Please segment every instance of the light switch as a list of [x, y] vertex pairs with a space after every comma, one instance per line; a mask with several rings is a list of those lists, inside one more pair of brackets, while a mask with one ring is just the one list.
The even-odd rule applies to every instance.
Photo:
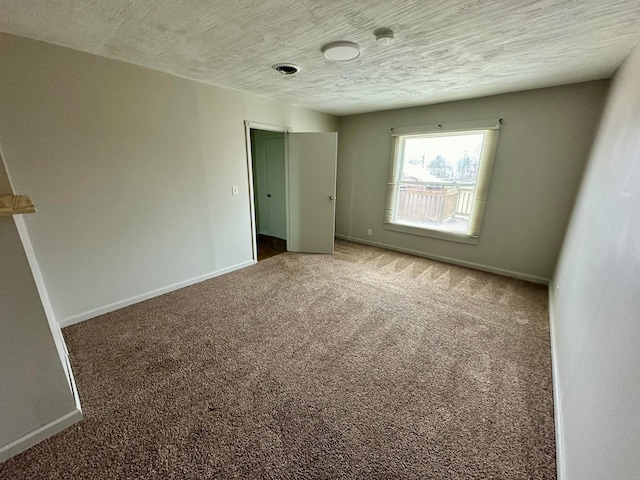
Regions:
[[238, 195], [239, 191], [237, 186], [233, 185], [235, 186], [232, 186], [232, 195]]

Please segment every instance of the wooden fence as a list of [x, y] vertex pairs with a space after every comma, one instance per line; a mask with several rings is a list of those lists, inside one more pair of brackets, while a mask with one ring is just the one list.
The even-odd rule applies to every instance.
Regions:
[[473, 205], [474, 193], [474, 189], [475, 185], [468, 186], [458, 186], [458, 194], [455, 215], [464, 218], [469, 218], [472, 210]]
[[398, 195], [396, 218], [413, 223], [421, 223], [430, 222], [443, 223], [455, 216], [468, 219], [473, 205], [473, 195], [474, 185], [469, 186], [450, 186], [432, 187], [422, 186], [401, 188]]

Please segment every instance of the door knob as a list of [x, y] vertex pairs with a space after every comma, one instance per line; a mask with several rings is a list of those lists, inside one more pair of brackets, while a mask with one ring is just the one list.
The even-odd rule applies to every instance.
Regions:
[[270, 198], [271, 198], [271, 194], [267, 194], [267, 197]]
[[331, 199], [329, 200], [335, 200], [336, 198], [336, 196], [332, 195], [328, 197]]

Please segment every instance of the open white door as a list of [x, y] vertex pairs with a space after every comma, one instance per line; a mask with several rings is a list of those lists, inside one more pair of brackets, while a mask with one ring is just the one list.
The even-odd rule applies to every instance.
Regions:
[[334, 253], [335, 219], [336, 172], [337, 160], [337, 132], [329, 133], [287, 133], [289, 205], [287, 250], [295, 252], [320, 253]]

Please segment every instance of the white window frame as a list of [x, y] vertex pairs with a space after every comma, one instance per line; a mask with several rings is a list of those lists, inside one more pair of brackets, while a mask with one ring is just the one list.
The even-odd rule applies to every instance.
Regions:
[[[496, 150], [499, 130], [503, 119], [497, 119], [410, 127], [392, 128], [392, 145], [384, 223], [384, 228], [393, 231], [475, 245], [479, 244], [480, 232], [488, 195], [488, 191]], [[484, 133], [483, 147], [481, 153], [475, 189], [468, 233], [459, 233], [408, 224], [396, 221], [396, 205], [399, 192], [399, 185], [406, 182], [401, 182], [403, 156], [402, 147], [406, 138], [425, 136], [440, 136]]]

